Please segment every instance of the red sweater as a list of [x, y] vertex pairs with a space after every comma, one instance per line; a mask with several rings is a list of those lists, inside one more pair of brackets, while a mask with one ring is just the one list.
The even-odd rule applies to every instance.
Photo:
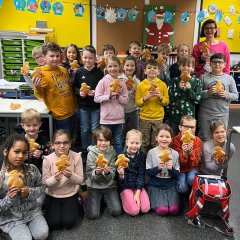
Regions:
[[180, 132], [178, 135], [174, 137], [172, 145], [172, 148], [178, 152], [179, 153], [180, 171], [181, 173], [185, 173], [193, 169], [199, 169], [200, 167], [200, 161], [202, 150], [202, 142], [200, 138], [196, 136], [194, 141], [193, 144], [193, 149], [191, 155], [188, 155], [186, 158], [183, 154], [182, 147], [182, 142], [180, 141], [181, 137]]

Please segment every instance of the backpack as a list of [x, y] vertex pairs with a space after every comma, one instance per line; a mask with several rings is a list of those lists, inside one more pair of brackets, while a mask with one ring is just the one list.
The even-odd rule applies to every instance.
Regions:
[[[230, 214], [229, 209], [229, 203], [232, 192], [230, 184], [227, 180], [219, 176], [211, 175], [197, 175], [195, 177], [191, 193], [189, 199], [189, 204], [190, 210], [187, 212], [186, 217], [188, 224], [200, 227], [206, 227], [204, 226], [212, 227], [225, 235], [229, 236], [233, 236], [233, 229], [228, 222]], [[226, 229], [222, 230], [218, 227], [207, 224], [200, 220], [201, 215], [203, 208], [207, 203], [211, 203], [213, 205], [221, 205], [221, 218], [224, 224], [225, 228]]]

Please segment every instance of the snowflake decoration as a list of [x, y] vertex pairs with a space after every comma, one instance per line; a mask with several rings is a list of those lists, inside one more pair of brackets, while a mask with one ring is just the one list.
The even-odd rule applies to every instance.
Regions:
[[106, 9], [105, 14], [105, 18], [108, 23], [112, 23], [116, 22], [117, 16], [116, 11], [115, 13], [115, 9], [110, 7], [109, 9]]

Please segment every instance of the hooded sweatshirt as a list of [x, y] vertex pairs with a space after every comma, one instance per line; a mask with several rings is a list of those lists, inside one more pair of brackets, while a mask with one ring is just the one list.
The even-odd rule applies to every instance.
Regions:
[[76, 106], [75, 96], [74, 96], [71, 84], [71, 80], [68, 73], [66, 69], [60, 66], [54, 69], [48, 66], [41, 66], [40, 69], [43, 76], [39, 87], [34, 87], [34, 95], [39, 99], [43, 99], [43, 100], [47, 107], [52, 113], [53, 117], [58, 120], [62, 120], [66, 119], [70, 117], [74, 114]]
[[100, 104], [95, 102], [94, 101], [94, 96], [88, 96], [88, 95], [85, 97], [84, 98], [80, 96], [80, 91], [81, 85], [82, 83], [86, 83], [89, 87], [90, 85], [90, 90], [92, 90], [94, 91], [98, 83], [103, 77], [104, 76], [103, 71], [99, 68], [95, 67], [91, 70], [90, 71], [86, 69], [83, 67], [81, 67], [76, 73], [75, 78], [73, 84], [73, 89], [78, 101], [79, 107], [84, 108], [88, 107], [91, 108], [100, 108]]
[[116, 166], [115, 165], [116, 157], [116, 153], [113, 147], [114, 146], [110, 146], [106, 152], [102, 153], [104, 156], [108, 161], [108, 165], [110, 169], [110, 173], [106, 175], [105, 175], [103, 171], [100, 175], [96, 175], [95, 172], [97, 166], [96, 165], [96, 161], [100, 152], [98, 152], [97, 146], [90, 146], [88, 149], [89, 152], [87, 157], [86, 170], [86, 177], [87, 177], [86, 181], [86, 185], [90, 188], [99, 189], [103, 189], [115, 187], [117, 186], [115, 179]]

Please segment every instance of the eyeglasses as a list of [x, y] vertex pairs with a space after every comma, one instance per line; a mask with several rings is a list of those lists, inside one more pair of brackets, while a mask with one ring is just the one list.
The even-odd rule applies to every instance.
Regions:
[[181, 126], [187, 129], [195, 129], [196, 127], [196, 126], [182, 125]]
[[217, 28], [215, 27], [204, 27], [204, 30], [208, 30], [212, 31]]
[[218, 64], [221, 65], [225, 63], [222, 61], [213, 61], [215, 60], [212, 61], [210, 62], [216, 65]]
[[71, 143], [68, 141], [62, 142], [58, 141], [54, 143], [55, 145], [59, 146], [64, 145], [62, 146], [66, 146]]

